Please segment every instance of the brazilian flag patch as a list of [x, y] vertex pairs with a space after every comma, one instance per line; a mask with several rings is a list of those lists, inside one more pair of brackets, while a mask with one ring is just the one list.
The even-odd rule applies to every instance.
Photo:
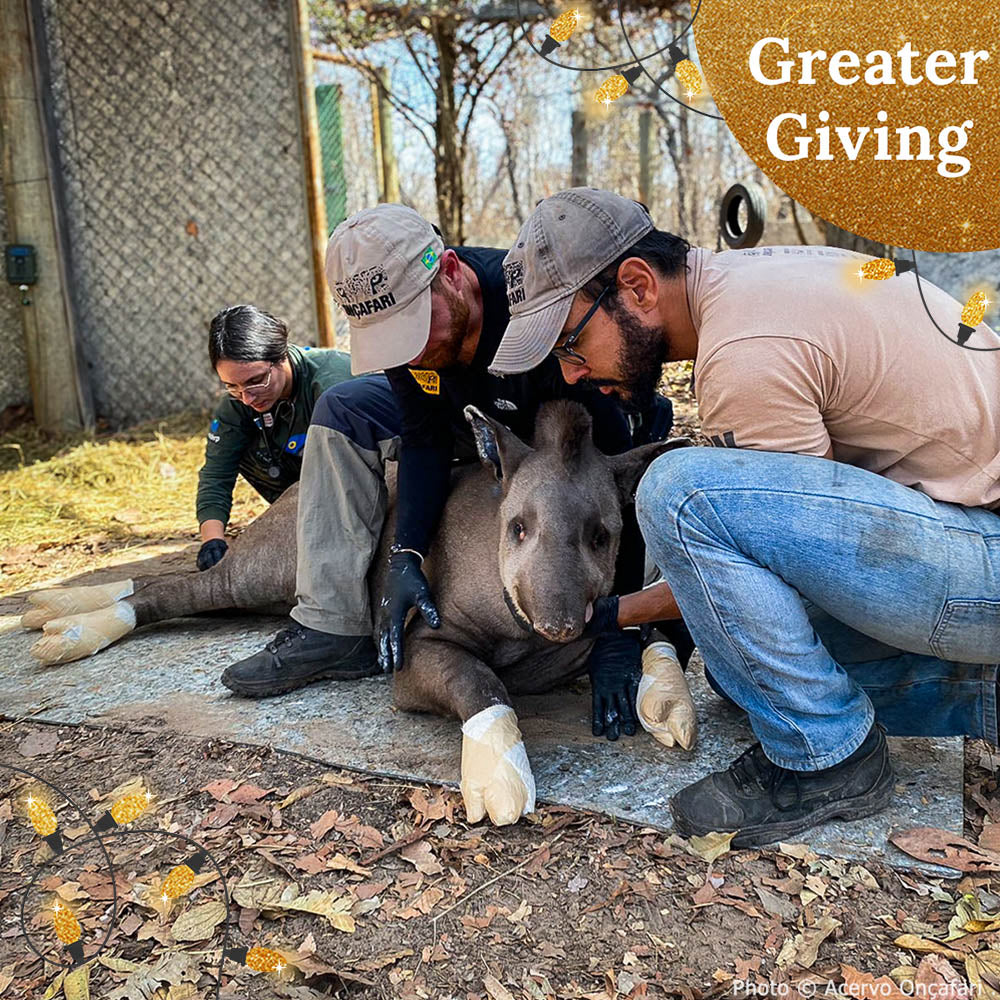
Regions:
[[289, 438], [285, 446], [286, 451], [293, 454], [301, 452], [304, 446], [306, 436], [303, 432], [303, 434], [294, 435]]
[[434, 250], [432, 246], [428, 246], [424, 251], [422, 255], [421, 260], [425, 267], [429, 270], [433, 268], [439, 257], [438, 253]]
[[411, 373], [414, 379], [425, 393], [436, 395], [440, 395], [440, 376], [436, 371], [411, 369]]

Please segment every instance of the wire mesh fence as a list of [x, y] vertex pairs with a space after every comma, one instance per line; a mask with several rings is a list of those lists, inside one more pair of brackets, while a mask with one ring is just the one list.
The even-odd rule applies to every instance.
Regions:
[[286, 319], [296, 343], [317, 342], [294, 48], [299, 43], [288, 4], [280, 0], [246, 0], [239, 4], [220, 4], [213, 0], [42, 0], [57, 144], [64, 182], [77, 323], [98, 414], [118, 424], [211, 403], [218, 385], [206, 357], [207, 329], [211, 317], [225, 305], [248, 300]]

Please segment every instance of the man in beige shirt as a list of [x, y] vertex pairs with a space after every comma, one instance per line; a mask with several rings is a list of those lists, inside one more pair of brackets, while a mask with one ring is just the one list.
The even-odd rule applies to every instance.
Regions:
[[[784, 839], [831, 818], [860, 818], [886, 806], [894, 782], [884, 735], [965, 735], [997, 741], [997, 674], [1000, 637], [1000, 354], [967, 351], [935, 329], [923, 307], [913, 272], [878, 282], [858, 277], [864, 255], [827, 247], [769, 247], [715, 254], [655, 228], [642, 205], [609, 192], [577, 187], [541, 201], [505, 260], [505, 272], [523, 277], [523, 288], [510, 288], [511, 322], [490, 369], [502, 373], [528, 369], [552, 352], [570, 383], [584, 379], [639, 406], [655, 388], [664, 362], [691, 359], [703, 431], [716, 447], [678, 450], [655, 460], [640, 483], [635, 503], [647, 545], [666, 582], [642, 594], [601, 602], [596, 615], [609, 628], [683, 614], [716, 689], [746, 710], [759, 741], [729, 766], [680, 791], [670, 802], [676, 825], [684, 835], [737, 830], [736, 847]], [[958, 328], [962, 304], [925, 280], [922, 285], [929, 310], [943, 329]], [[1000, 347], [991, 329], [980, 324], [969, 346]], [[626, 246], [619, 235], [644, 215], [643, 236]]]

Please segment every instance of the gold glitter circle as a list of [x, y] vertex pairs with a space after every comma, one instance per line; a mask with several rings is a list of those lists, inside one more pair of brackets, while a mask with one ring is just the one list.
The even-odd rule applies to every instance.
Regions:
[[[800, 0], [704, 0], [694, 28], [701, 67], [718, 109], [742, 148], [776, 185], [815, 214], [848, 231], [889, 245], [938, 252], [976, 251], [1000, 247], [1000, 5], [994, 0], [940, 0], [936, 2], [835, 0], [804, 3]], [[764, 38], [789, 38], [787, 55], [773, 42], [764, 48], [760, 59], [763, 76], [779, 78], [778, 60], [791, 60], [790, 82], [768, 86], [751, 74], [750, 57], [754, 45]], [[800, 152], [799, 139], [811, 138], [805, 158], [784, 162], [768, 147], [767, 132], [776, 117], [788, 113], [805, 116], [805, 124], [787, 118], [777, 131], [778, 148], [787, 155]], [[865, 57], [879, 49], [890, 53], [894, 84], [868, 84], [864, 75], [875, 70]], [[920, 159], [922, 136], [912, 135], [910, 160], [899, 159], [903, 139], [895, 129], [922, 125], [927, 130], [929, 159]], [[859, 76], [857, 83], [842, 86], [831, 77], [831, 59], [842, 49], [857, 54], [860, 66], [852, 68], [844, 56], [843, 77]], [[955, 54], [954, 69], [941, 57], [936, 67], [939, 78], [955, 77], [954, 82], [938, 86], [926, 76], [927, 57], [940, 50]], [[812, 63], [812, 84], [800, 83], [803, 60], [797, 53], [822, 49], [828, 57]], [[942, 163], [941, 154], [950, 145], [955, 157], [967, 157], [971, 166], [964, 176], [941, 176], [940, 168], [957, 174], [961, 165]], [[909, 42], [914, 51], [911, 74], [921, 82], [905, 85], [899, 49]], [[968, 67], [962, 53], [986, 51], [989, 59], [972, 62], [975, 84], [961, 84]], [[820, 128], [829, 127], [831, 160], [817, 160]], [[953, 130], [941, 138], [942, 130], [961, 126], [971, 120], [964, 149], [954, 149], [962, 137]], [[880, 127], [886, 127], [888, 159], [876, 159]], [[862, 140], [854, 161], [846, 153], [838, 128], [851, 146]]]

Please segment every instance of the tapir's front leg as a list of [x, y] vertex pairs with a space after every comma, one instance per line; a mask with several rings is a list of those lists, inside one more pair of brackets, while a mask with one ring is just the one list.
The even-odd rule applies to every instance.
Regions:
[[535, 809], [535, 785], [516, 717], [504, 685], [487, 665], [462, 647], [444, 640], [409, 637], [407, 647], [407, 666], [394, 675], [393, 698], [399, 708], [416, 711], [429, 711], [462, 719], [463, 739], [461, 789], [469, 822], [478, 822], [486, 813], [497, 826], [511, 824]]

